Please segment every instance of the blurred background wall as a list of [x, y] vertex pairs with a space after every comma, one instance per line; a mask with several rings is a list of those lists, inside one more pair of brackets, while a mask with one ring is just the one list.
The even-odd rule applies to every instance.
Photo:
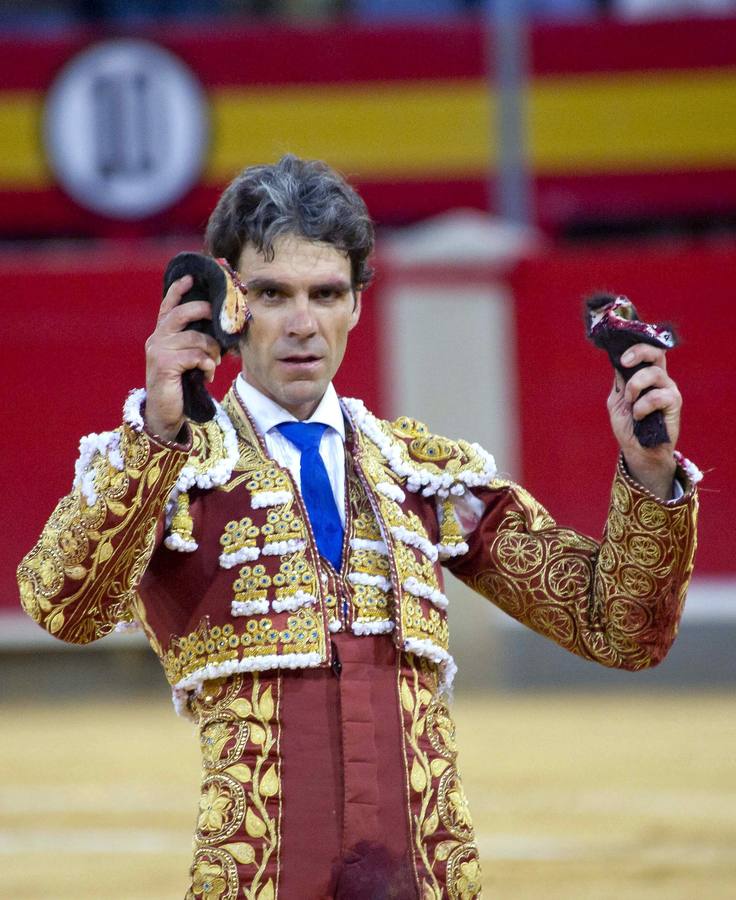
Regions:
[[[409, 413], [439, 432], [480, 441], [496, 454], [500, 469], [525, 484], [563, 523], [599, 535], [616, 455], [603, 404], [611, 381], [608, 362], [583, 339], [582, 296], [601, 287], [629, 295], [648, 319], [675, 321], [684, 339], [670, 360], [686, 399], [682, 449], [706, 471], [697, 573], [679, 642], [665, 668], [636, 677], [638, 684], [714, 685], [734, 682], [736, 561], [732, 525], [736, 517], [733, 389], [735, 377], [733, 285], [736, 281], [736, 17], [733, 3], [533, 2], [519, 4], [397, 0], [111, 2], [3, 3], [0, 33], [0, 259], [7, 382], [1, 474], [5, 524], [0, 587], [0, 662], [6, 694], [28, 690], [28, 652], [48, 665], [33, 681], [75, 693], [85, 685], [146, 683], [156, 663], [135, 638], [108, 638], [96, 650], [66, 651], [19, 614], [14, 569], [58, 499], [70, 487], [79, 436], [116, 426], [125, 393], [144, 381], [143, 341], [153, 326], [163, 267], [173, 252], [199, 248], [205, 220], [221, 189], [241, 167], [292, 153], [324, 159], [352, 178], [378, 222], [377, 276], [337, 384], [344, 394], [361, 396], [382, 415]], [[630, 686], [631, 676], [597, 671], [505, 622], [486, 604], [454, 587], [452, 611], [461, 687]], [[528, 201], [523, 221], [509, 221], [500, 185], [509, 150], [504, 131], [510, 101], [518, 132], [513, 166]], [[517, 81], [503, 84], [495, 28], [504, 27], [504, 10], [515, 20]], [[225, 363], [216, 383], [222, 393], [235, 368]]]

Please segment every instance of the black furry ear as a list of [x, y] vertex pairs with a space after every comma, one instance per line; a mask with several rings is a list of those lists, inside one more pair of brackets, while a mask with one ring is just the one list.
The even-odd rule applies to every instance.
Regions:
[[[597, 293], [585, 300], [585, 317], [587, 337], [598, 347], [606, 351], [614, 367], [627, 382], [634, 373], [651, 364], [643, 363], [633, 367], [626, 367], [621, 364], [621, 356], [631, 346], [638, 343], [645, 343], [664, 349], [671, 349], [677, 345], [677, 339], [672, 328], [663, 324], [649, 324], [640, 320], [636, 308], [626, 296]], [[654, 447], [670, 441], [661, 411], [657, 411], [634, 423], [634, 433], [642, 447]]]
[[[237, 346], [240, 336], [244, 332], [251, 317], [246, 300], [247, 291], [226, 260], [189, 252], [177, 254], [168, 264], [164, 274], [163, 293], [167, 291], [173, 282], [185, 275], [192, 275], [193, 285], [183, 296], [181, 302], [206, 301], [212, 305], [212, 320], [203, 319], [190, 323], [187, 328], [213, 336], [224, 352]], [[215, 416], [215, 406], [205, 386], [203, 371], [193, 368], [182, 374], [182, 383], [185, 415], [196, 422], [206, 422]]]

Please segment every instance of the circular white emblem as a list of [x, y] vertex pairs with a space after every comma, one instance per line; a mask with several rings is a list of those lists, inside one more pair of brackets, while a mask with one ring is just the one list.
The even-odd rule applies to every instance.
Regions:
[[196, 182], [201, 171], [208, 140], [207, 100], [200, 84], [191, 71], [171, 53], [147, 41], [132, 39], [109, 40], [85, 50], [65, 67], [50, 89], [44, 112], [44, 136], [50, 164], [62, 187], [82, 206], [118, 219], [134, 219], [154, 214], [173, 204]]

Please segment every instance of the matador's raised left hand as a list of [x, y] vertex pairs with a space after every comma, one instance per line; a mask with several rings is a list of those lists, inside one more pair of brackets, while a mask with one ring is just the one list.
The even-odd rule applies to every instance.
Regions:
[[[612, 429], [622, 451], [629, 473], [638, 483], [661, 499], [666, 500], [671, 498], [676, 463], [673, 454], [679, 435], [682, 398], [677, 386], [667, 372], [665, 352], [661, 349], [645, 344], [635, 344], [622, 356], [622, 363], [628, 368], [643, 362], [652, 364], [640, 370], [625, 384], [619, 373], [615, 373], [615, 381], [607, 402]], [[655, 410], [662, 410], [670, 442], [653, 448], [642, 447], [633, 433], [633, 424]], [[651, 388], [643, 397], [642, 391]]]

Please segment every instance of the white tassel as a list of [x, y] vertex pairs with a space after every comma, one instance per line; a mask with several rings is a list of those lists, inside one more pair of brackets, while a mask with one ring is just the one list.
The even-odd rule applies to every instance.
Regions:
[[269, 610], [267, 599], [259, 599], [257, 600], [251, 600], [241, 601], [233, 600], [231, 603], [231, 614], [234, 616], [247, 616], [257, 614], [265, 615]]
[[306, 547], [306, 541], [299, 539], [291, 539], [283, 541], [275, 541], [266, 543], [262, 550], [262, 554], [266, 556], [271, 555], [285, 555], [303, 551]]
[[380, 540], [377, 541], [358, 538], [350, 538], [350, 544], [351, 548], [357, 550], [367, 550], [374, 551], [383, 556], [388, 556], [388, 549], [384, 541]]
[[496, 467], [494, 457], [477, 444], [470, 446], [484, 462], [484, 469], [479, 473], [461, 469], [455, 478], [447, 471], [435, 475], [426, 468], [407, 460], [405, 446], [384, 432], [375, 416], [368, 411], [362, 401], [352, 398], [343, 398], [342, 402], [355, 424], [379, 449], [393, 472], [400, 478], [406, 480], [406, 486], [410, 492], [420, 492], [427, 497], [436, 494], [443, 498], [449, 493], [462, 494], [467, 487], [485, 485], [496, 476]]
[[116, 431], [108, 431], [100, 433], [91, 433], [81, 438], [79, 444], [79, 456], [75, 464], [75, 474], [73, 484], [73, 489], [79, 488], [86, 502], [90, 507], [97, 502], [97, 493], [94, 481], [94, 474], [91, 470], [92, 463], [96, 455], [105, 456], [112, 467], [119, 471], [124, 470], [124, 463], [120, 449], [121, 434]]
[[314, 595], [298, 590], [292, 595], [288, 595], [282, 598], [274, 599], [271, 604], [272, 608], [275, 612], [293, 611], [302, 607], [315, 604], [318, 600]]
[[439, 609], [446, 609], [449, 602], [445, 594], [429, 585], [420, 581], [412, 576], [403, 581], [402, 587], [408, 592], [417, 597], [428, 599]]
[[697, 484], [703, 479], [704, 475], [702, 471], [691, 461], [685, 457], [678, 451], [674, 451], [674, 456], [677, 463], [683, 470], [693, 485]]
[[253, 546], [244, 546], [232, 552], [224, 552], [220, 554], [219, 560], [220, 568], [229, 569], [242, 563], [256, 560], [260, 555], [260, 548]]
[[457, 666], [452, 656], [445, 650], [429, 639], [408, 638], [404, 639], [404, 650], [430, 660], [439, 665], [441, 677], [440, 690], [446, 694], [451, 694], [452, 686], [457, 670]]
[[285, 504], [294, 498], [291, 491], [283, 490], [281, 491], [262, 491], [256, 492], [251, 495], [251, 507], [254, 509], [263, 508]]
[[424, 536], [408, 529], [403, 526], [392, 526], [391, 531], [392, 535], [398, 540], [407, 545], [418, 549], [432, 562], [436, 562], [438, 558], [438, 552], [435, 546]]
[[382, 621], [361, 620], [357, 619], [351, 625], [352, 631], [357, 635], [373, 635], [390, 633], [395, 627], [394, 622], [386, 620]]
[[391, 590], [391, 582], [383, 576], [379, 575], [374, 575], [358, 572], [353, 572], [348, 575], [348, 579], [351, 583], [361, 585], [378, 587], [381, 591], [388, 592]]
[[164, 540], [164, 544], [168, 549], [188, 553], [196, 551], [198, 548], [198, 543], [194, 540], [189, 541], [183, 539], [178, 533], [170, 533]]

